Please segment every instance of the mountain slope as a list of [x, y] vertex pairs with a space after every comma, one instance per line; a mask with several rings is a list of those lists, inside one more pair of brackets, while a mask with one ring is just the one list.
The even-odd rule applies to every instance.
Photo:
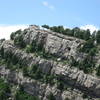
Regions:
[[[11, 40], [1, 40], [0, 45], [0, 74], [1, 78], [12, 86], [10, 96], [12, 98], [21, 100], [21, 98], [20, 94], [23, 93], [22, 95], [26, 93], [27, 93], [27, 98], [23, 98], [26, 100], [78, 100], [84, 100], [88, 99], [93, 100], [99, 100], [100, 96], [100, 78], [93, 73], [85, 73], [84, 70], [79, 70], [81, 69], [76, 66], [78, 66], [77, 62], [80, 63], [84, 61], [87, 58], [88, 54], [79, 51], [79, 47], [80, 49], [86, 41], [72, 37], [67, 36], [48, 30], [43, 30], [36, 26], [31, 26], [23, 31], [20, 30], [16, 32], [11, 35]], [[93, 59], [99, 61], [99, 58], [94, 57]], [[32, 98], [31, 99], [28, 97], [32, 96]], [[15, 91], [12, 89], [15, 88]]]

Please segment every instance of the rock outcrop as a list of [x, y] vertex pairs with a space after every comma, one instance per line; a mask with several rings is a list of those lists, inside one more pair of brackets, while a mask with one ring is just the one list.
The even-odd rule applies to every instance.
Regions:
[[48, 59], [42, 58], [39, 56], [37, 56], [33, 53], [27, 53], [22, 49], [21, 49], [16, 45], [15, 45], [13, 40], [8, 40], [0, 42], [0, 52], [3, 48], [4, 59], [8, 58], [6, 57], [16, 58], [18, 64], [19, 63], [22, 67], [26, 67], [31, 68], [32, 65], [34, 64], [38, 65], [38, 69], [40, 69], [44, 76], [45, 75], [51, 75], [55, 76], [63, 82], [64, 86], [68, 86], [72, 88], [69, 90], [61, 90], [57, 88], [57, 84], [54, 84], [52, 87], [48, 82], [48, 84], [40, 82], [28, 76], [28, 77], [23, 76], [23, 72], [17, 69], [13, 71], [6, 66], [8, 65], [4, 65], [4, 64], [0, 66], [0, 77], [4, 79], [8, 82], [12, 84], [18, 85], [22, 85], [24, 89], [24, 91], [32, 95], [38, 96], [41, 100], [48, 100], [48, 95], [51, 93], [53, 93], [56, 99], [57, 100], [84, 100], [84, 98], [82, 96], [83, 93], [87, 94], [89, 96], [95, 100], [100, 100], [97, 98], [100, 98], [100, 79], [95, 76], [90, 75], [85, 73], [77, 68], [73, 67], [71, 67], [69, 63], [64, 63], [63, 64], [63, 59], [67, 62], [67, 60], [70, 60], [72, 56], [77, 61], [82, 61], [85, 57], [87, 55], [78, 52], [77, 50], [85, 41], [75, 38], [62, 35], [58, 33], [52, 32], [48, 30], [44, 30], [40, 29], [37, 27], [31, 26], [20, 34], [15, 34], [14, 39], [18, 38], [18, 36], [22, 35], [22, 41], [27, 45], [31, 44], [34, 40], [37, 44], [41, 44], [45, 51], [51, 55], [57, 58], [57, 60]]
[[[66, 36], [61, 34], [46, 30], [41, 30], [40, 28], [36, 27], [32, 27], [34, 26], [30, 27], [24, 31], [23, 32], [21, 35], [22, 35], [22, 38], [25, 44], [31, 44], [33, 40], [36, 41], [37, 44], [41, 44], [44, 48], [46, 52], [48, 52], [53, 55], [59, 57], [66, 59], [71, 57], [71, 56], [78, 60], [80, 59], [81, 60], [84, 55], [80, 54], [78, 54], [77, 49], [80, 45], [83, 45], [81, 44], [85, 42], [84, 41], [80, 39], [75, 38]], [[20, 35], [16, 34], [14, 38], [16, 39], [18, 35], [19, 36]]]

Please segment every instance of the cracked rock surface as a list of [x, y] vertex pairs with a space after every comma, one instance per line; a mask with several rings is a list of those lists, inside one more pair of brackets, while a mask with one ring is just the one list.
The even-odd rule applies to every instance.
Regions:
[[[12, 84], [17, 85], [22, 85], [24, 89], [24, 91], [32, 95], [38, 96], [40, 99], [41, 100], [48, 100], [48, 96], [50, 93], [54, 93], [53, 94], [56, 99], [57, 100], [88, 100], [88, 99], [82, 97], [83, 93], [84, 93], [90, 96], [91, 98], [90, 100], [100, 100], [100, 78], [95, 76], [89, 75], [91, 74], [86, 74], [82, 71], [77, 68], [73, 67], [71, 67], [68, 63], [64, 64], [59, 61], [59, 60], [63, 59], [68, 60], [72, 57], [78, 61], [79, 61], [83, 60], [86, 55], [78, 52], [77, 49], [84, 41], [79, 39], [62, 35], [58, 33], [52, 32], [48, 30], [43, 30], [37, 27], [32, 27], [34, 26], [27, 28], [25, 33], [23, 30], [22, 34], [23, 40], [26, 45], [27, 45], [31, 44], [33, 40], [37, 42], [37, 44], [42, 44], [43, 48], [44, 46], [45, 51], [52, 55], [57, 57], [58, 61], [56, 61], [52, 59], [48, 59], [42, 58], [39, 56], [37, 56], [33, 53], [26, 53], [26, 52], [15, 45], [13, 40], [1, 40], [0, 43], [0, 51], [3, 47], [4, 52], [4, 56], [9, 56], [11, 55], [17, 59], [19, 64], [23, 66], [21, 67], [26, 67], [30, 68], [33, 64], [36, 64], [43, 74], [43, 75], [47, 75], [47, 74], [56, 76], [62, 79], [60, 80], [63, 81], [64, 85], [67, 86], [72, 87], [65, 90], [61, 90], [57, 88], [57, 84], [52, 85], [52, 87], [49, 83], [47, 84], [43, 83], [30, 77], [26, 77], [24, 76], [22, 71], [14, 70], [7, 68], [7, 65], [3, 64], [4, 65], [0, 65], [0, 77], [4, 79], [6, 81]], [[18, 36], [18, 34], [17, 33], [14, 37], [15, 40]]]

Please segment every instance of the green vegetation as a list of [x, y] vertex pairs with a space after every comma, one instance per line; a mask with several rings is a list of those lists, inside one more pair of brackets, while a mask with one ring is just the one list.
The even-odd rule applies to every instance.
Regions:
[[48, 29], [51, 28], [47, 25], [43, 25], [41, 26]]
[[67, 87], [63, 87], [65, 86], [63, 80], [60, 79], [63, 79], [59, 76], [55, 76], [48, 73], [49, 74], [42, 73], [41, 68], [40, 70], [39, 65], [35, 65], [37, 64], [33, 65], [32, 64], [31, 68], [25, 67], [23, 67], [23, 75], [29, 77], [30, 77], [43, 83], [50, 84], [51, 86], [55, 84], [56, 83], [57, 84], [57, 88], [62, 91], [62, 90], [66, 88]]
[[65, 100], [71, 100], [69, 98], [65, 98]]
[[28, 72], [28, 68], [24, 66], [22, 67], [23, 73], [24, 76], [29, 76]]
[[88, 73], [92, 73], [93, 71], [94, 69], [95, 71], [95, 63], [96, 63], [93, 57], [93, 54], [89, 55], [91, 54], [89, 54], [84, 58], [85, 59], [80, 62], [76, 61], [72, 56], [70, 64], [73, 68], [74, 67], [80, 68], [78, 69], [85, 71], [83, 72], [87, 74]]
[[62, 91], [64, 88], [64, 83], [62, 81], [58, 80], [57, 83], [57, 88]]
[[[55, 26], [51, 27], [47, 25], [43, 25], [42, 27], [49, 29], [55, 32], [61, 33], [62, 34], [71, 36], [76, 37], [80, 39], [82, 39], [86, 41], [85, 43], [84, 41], [83, 47], [81, 47], [79, 48], [79, 52], [82, 52], [87, 54], [87, 57], [81, 62], [77, 62], [75, 59], [71, 58], [72, 61], [70, 62], [71, 66], [77, 67], [82, 70], [86, 73], [92, 73], [93, 70], [95, 70], [95, 62], [96, 63], [93, 58], [94, 58], [94, 57], [98, 51], [98, 48], [97, 48], [100, 43], [100, 30], [96, 32], [95, 30], [92, 35], [91, 33], [90, 35], [90, 31], [88, 30], [81, 30], [80, 28], [76, 27], [72, 29], [65, 28], [62, 26]], [[96, 70], [97, 71], [97, 75], [99, 75], [99, 69], [100, 71], [99, 66]]]
[[34, 73], [32, 74], [31, 72], [29, 76], [32, 77], [37, 80], [44, 78], [43, 77], [42, 73], [40, 69], [36, 69], [38, 70]]
[[17, 58], [14, 54], [13, 56], [11, 52], [6, 52], [4, 55], [4, 49], [2, 48], [0, 53], [2, 54], [1, 58], [2, 56], [2, 60], [0, 60], [0, 64], [3, 65], [1, 64], [6, 64], [7, 65], [7, 69], [8, 68], [11, 70], [22, 69], [24, 77], [25, 76], [27, 76], [33, 78], [42, 82], [53, 84], [54, 84], [54, 80], [53, 82], [54, 77], [51, 75], [46, 75], [43, 73], [42, 73], [40, 68], [37, 67], [40, 65], [36, 64], [32, 65], [30, 69], [28, 66], [22, 64], [22, 61], [19, 60], [18, 57]]
[[100, 44], [100, 29], [96, 34], [96, 38], [97, 44]]
[[23, 71], [23, 75], [26, 76], [30, 77], [36, 80], [38, 80], [47, 84], [49, 83], [51, 85], [55, 84], [54, 83], [54, 79], [55, 77], [53, 75], [45, 74], [41, 72], [40, 68], [37, 67], [40, 65], [35, 64], [31, 66], [31, 68], [26, 67], [22, 67]]
[[12, 33], [11, 32], [10, 39], [13, 40], [14, 40], [14, 44], [21, 47], [22, 48], [24, 48], [26, 46], [23, 40], [23, 37], [21, 33], [23, 32], [20, 30], [17, 31]]
[[28, 53], [32, 52], [30, 53], [34, 52], [38, 52], [43, 51], [43, 44], [42, 43], [38, 44], [34, 39], [31, 44], [26, 46], [26, 52]]
[[40, 78], [44, 78], [43, 77], [42, 73], [38, 67], [38, 65], [34, 64], [36, 65], [32, 65], [30, 69], [27, 67], [22, 67], [23, 71], [23, 75], [26, 76], [28, 76], [37, 80], [42, 79]]
[[90, 50], [95, 47], [94, 42], [92, 39], [89, 39], [89, 40], [85, 42], [82, 48], [80, 48], [80, 52], [90, 53], [89, 52]]
[[100, 76], [100, 65], [99, 65], [96, 70], [97, 70], [97, 71], [96, 75], [99, 76]]
[[57, 32], [62, 34], [71, 36], [76, 37], [81, 39], [88, 40], [92, 38], [93, 40], [93, 38], [98, 42], [96, 43], [100, 43], [100, 38], [99, 40], [100, 36], [100, 29], [98, 32], [94, 32], [91, 36], [90, 31], [89, 29], [85, 30], [83, 30], [77, 27], [73, 28], [74, 29], [65, 28], [62, 26], [55, 26], [51, 27], [47, 25], [42, 25], [42, 27], [52, 30], [52, 31]]
[[83, 60], [83, 61], [79, 63], [79, 69], [84, 71], [86, 73], [92, 73], [93, 70], [95, 66], [95, 62], [92, 57], [88, 56]]
[[51, 27], [47, 25], [42, 25], [42, 27], [52, 30], [52, 31], [60, 33], [66, 35], [76, 37], [81, 39], [88, 40], [91, 38], [91, 35], [89, 30], [81, 30], [80, 28], [76, 27], [72, 29], [66, 28], [65, 28], [62, 26], [55, 26]]
[[78, 63], [72, 56], [70, 59], [70, 65], [76, 67], [79, 65], [79, 61]]
[[56, 100], [56, 99], [53, 94], [54, 93], [50, 93], [48, 97], [48, 100]]
[[15, 37], [18, 33], [18, 35], [21, 34], [22, 31], [20, 30], [15, 31], [17, 32], [12, 32], [10, 36], [10, 39], [13, 40], [14, 40]]
[[[86, 73], [92, 73], [92, 72], [95, 68], [95, 63], [94, 59], [93, 59], [97, 51], [98, 51], [96, 46], [94, 45], [94, 41], [91, 39], [90, 39], [86, 41], [82, 48], [81, 47], [79, 51], [82, 52], [83, 52], [87, 53], [87, 57], [81, 62], [77, 62], [72, 56], [71, 61], [69, 64], [72, 66], [77, 67], [81, 70], [82, 70]], [[15, 56], [10, 53], [11, 52], [4, 54], [4, 50], [2, 47], [0, 52], [3, 59], [4, 58], [6, 61], [8, 67], [12, 70], [14, 70], [21, 67], [23, 70], [23, 72], [24, 76], [28, 76], [32, 77], [36, 79], [41, 78], [39, 79], [43, 79], [44, 75], [43, 77], [41, 70], [40, 72], [40, 69], [37, 69], [36, 65], [35, 67], [36, 68], [32, 67], [31, 71], [27, 70], [27, 66], [22, 64], [21, 60], [20, 62], [19, 59]], [[25, 52], [31, 53], [35, 52], [33, 53], [37, 55], [35, 56], [39, 56], [42, 57], [46, 59], [52, 59], [57, 61], [57, 58], [59, 57], [56, 57], [48, 53], [46, 53], [44, 49], [42, 44], [37, 44], [34, 40], [31, 45], [27, 45], [25, 49], [27, 51]], [[46, 78], [45, 81], [46, 82], [50, 81], [48, 80], [50, 79], [46, 79], [50, 77], [45, 77]], [[99, 69], [96, 69], [97, 72], [99, 72]], [[63, 62], [63, 58], [61, 61]], [[99, 75], [98, 73], [97, 75]], [[23, 66], [25, 67], [22, 67]]]
[[14, 40], [14, 44], [21, 47], [22, 48], [24, 48], [26, 45], [23, 40], [22, 34], [18, 35]]
[[92, 98], [88, 95], [84, 93], [83, 94], [83, 99], [91, 100]]
[[[95, 65], [96, 63], [94, 59], [95, 56], [98, 51], [98, 45], [100, 45], [100, 31], [96, 32], [92, 35], [91, 35], [89, 30], [82, 30], [77, 27], [72, 29], [64, 29], [64, 27], [62, 26], [58, 26], [50, 27], [47, 25], [43, 25], [43, 27], [44, 27], [51, 30], [55, 32], [58, 32], [62, 34], [71, 36], [76, 37], [80, 39], [86, 40], [85, 41], [82, 47], [79, 48], [79, 52], [85, 53], [86, 55], [85, 59], [84, 60], [80, 62], [76, 61], [72, 56], [69, 62], [68, 62], [72, 67], [76, 67], [85, 72], [83, 73], [92, 73], [94, 69], [95, 70], [96, 70], [96, 75], [99, 76], [100, 76], [100, 65], [96, 68]], [[7, 64], [7, 68], [8, 68], [11, 70], [21, 69], [23, 71], [23, 75], [27, 77], [31, 77], [31, 78], [47, 84], [54, 85], [56, 82], [57, 86], [57, 90], [58, 89], [62, 91], [62, 90], [67, 89], [67, 84], [66, 86], [64, 82], [60, 76], [55, 76], [48, 73], [49, 74], [46, 74], [42, 72], [40, 67], [39, 64], [34, 64], [30, 67], [27, 66], [27, 64], [23, 64], [23, 62], [17, 57], [10, 52], [8, 52], [4, 53], [4, 48], [2, 47], [0, 51], [0, 57], [3, 59], [0, 59], [0, 65], [5, 64]], [[22, 31], [20, 30], [19, 30], [14, 33], [11, 34], [11, 39], [14, 40], [14, 44], [22, 48], [24, 48], [24, 51], [25, 49], [27, 53], [33, 53], [37, 56], [39, 56], [46, 59], [50, 59], [55, 60], [57, 61], [58, 57], [53, 55], [48, 52], [45, 51], [44, 46], [42, 42], [40, 43], [36, 42], [34, 39], [30, 45], [26, 45], [23, 40]], [[10, 89], [9, 85], [2, 80], [0, 78], [0, 99], [2, 100], [6, 100], [9, 98], [10, 94]], [[15, 98], [15, 100], [39, 100], [39, 98], [28, 94], [24, 91], [21, 89], [18, 91], [17, 92]], [[48, 100], [56, 100], [55, 96], [51, 93], [50, 94], [48, 97]], [[83, 98], [87, 98], [87, 95], [85, 94], [84, 93]], [[26, 29], [23, 33], [26, 34], [27, 32], [27, 30]], [[66, 61], [67, 63], [67, 60], [65, 60], [61, 59], [62, 62]], [[18, 35], [18, 36], [15, 35], [19, 34]], [[65, 99], [68, 100], [68, 98]]]
[[[87, 40], [84, 44], [83, 47], [80, 48], [79, 51], [85, 53], [87, 53], [87, 57], [81, 62], [77, 62], [72, 56], [71, 60], [72, 60], [70, 64], [72, 66], [77, 67], [81, 70], [82, 70], [86, 73], [92, 73], [92, 72], [95, 68], [95, 63], [94, 59], [93, 59], [96, 54], [98, 50], [97, 51], [97, 47], [94, 43], [94, 40], [92, 39]], [[32, 77], [36, 79], [41, 78], [39, 79], [43, 79], [44, 76], [43, 76], [41, 71], [35, 67], [36, 68], [32, 67], [33, 69], [30, 70], [32, 71], [27, 70], [27, 66], [22, 64], [21, 60], [20, 62], [19, 59], [15, 56], [10, 53], [11, 52], [4, 54], [4, 50], [2, 46], [0, 53], [3, 59], [4, 58], [6, 60], [7, 64], [11, 70], [14, 70], [20, 67], [21, 66], [26, 66], [22, 68], [23, 70], [23, 72], [24, 76], [28, 76]], [[27, 45], [25, 49], [27, 53], [33, 53], [37, 56], [39, 56], [46, 59], [52, 59], [57, 61], [57, 58], [59, 58], [46, 52], [45, 52], [42, 42], [41, 44], [37, 44], [35, 40], [29, 45]], [[46, 78], [50, 78], [49, 77], [45, 77], [46, 79], [45, 81], [47, 82], [50, 81]], [[99, 72], [99, 69], [96, 69], [97, 73]], [[20, 64], [18, 65], [17, 66], [16, 68], [16, 63], [17, 64]], [[63, 62], [63, 58], [61, 61]], [[34, 71], [35, 69], [35, 73]], [[97, 75], [99, 75], [98, 73]]]
[[22, 90], [20, 90], [22, 89], [18, 90], [15, 96], [15, 100], [41, 100], [36, 96], [34, 96], [30, 95]]
[[[80, 70], [82, 70], [86, 73], [92, 73], [93, 70], [95, 70], [95, 67], [96, 61], [94, 59], [95, 56], [98, 51], [98, 46], [94, 44], [94, 39], [90, 39], [88, 40], [84, 43], [83, 47], [79, 48], [79, 52], [82, 52], [87, 54], [87, 55], [83, 61], [78, 63], [77, 66], [78, 66]], [[98, 73], [98, 69], [96, 69], [96, 70]], [[97, 75], [98, 75], [99, 74], [97, 74]]]
[[56, 76], [52, 75], [44, 75], [43, 79], [46, 84], [54, 85], [56, 81], [54, 80], [56, 80]]
[[11, 94], [10, 89], [10, 88], [8, 84], [3, 82], [5, 81], [1, 79], [0, 80], [0, 100], [7, 100], [10, 96], [10, 92]]
[[[89, 29], [85, 30], [83, 30], [78, 27], [72, 28], [74, 29], [65, 28], [62, 26], [54, 26], [50, 27], [49, 25], [42, 25], [43, 28], [46, 28], [51, 30], [55, 32], [61, 33], [62, 34], [71, 36], [76, 37], [80, 39], [86, 40], [86, 41], [90, 39], [92, 39], [96, 41], [98, 45], [100, 42], [100, 38], [99, 40], [100, 36], [100, 30], [96, 32], [95, 30], [91, 36], [90, 31]], [[17, 31], [12, 33], [11, 35], [11, 39], [15, 41], [14, 42], [16, 45], [20, 45], [22, 48], [26, 45], [25, 44], [23, 40], [22, 34], [20, 33], [26, 34], [27, 33], [27, 29], [26, 28], [23, 32], [20, 30]], [[18, 34], [18, 38], [17, 36]], [[41, 49], [41, 46], [40, 47]]]
[[29, 53], [33, 52], [33, 46], [31, 45], [27, 45], [25, 49], [27, 53]]
[[1, 47], [0, 52], [1, 57], [4, 58], [4, 49], [5, 48]]
[[37, 44], [35, 40], [33, 40], [33, 42], [29, 45], [26, 46], [25, 51], [28, 53], [34, 53], [36, 57], [37, 56], [41, 56], [39, 57], [47, 59], [57, 60], [58, 57], [51, 54], [45, 51], [45, 50], [42, 43], [41, 44]]

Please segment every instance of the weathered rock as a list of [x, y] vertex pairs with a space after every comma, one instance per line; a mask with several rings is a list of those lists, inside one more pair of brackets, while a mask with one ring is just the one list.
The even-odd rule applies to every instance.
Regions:
[[55, 74], [61, 76], [59, 77], [63, 77], [62, 78], [65, 82], [66, 83], [67, 83], [77, 88], [82, 90], [86, 92], [88, 92], [88, 94], [97, 96], [98, 98], [100, 95], [100, 79], [97, 78], [90, 75], [84, 74], [84, 72], [82, 71], [80, 71], [76, 68], [70, 68], [69, 66], [65, 66], [60, 65], [56, 66], [56, 68], [54, 68], [54, 70]]
[[[22, 32], [23, 40], [25, 43], [26, 44], [31, 44], [33, 40], [37, 42], [37, 44], [42, 44], [46, 52], [48, 52], [53, 55], [55, 56], [55, 55], [62, 58], [66, 59], [69, 58], [70, 60], [70, 57], [73, 57], [78, 60], [83, 60], [81, 59], [85, 57], [84, 56], [83, 54], [79, 54], [82, 56], [77, 56], [77, 49], [83, 42], [84, 44], [84, 41], [76, 38], [66, 36], [61, 34], [46, 30], [41, 30], [40, 28], [32, 26], [33, 27], [31, 27], [27, 29], [26, 30], [25, 35], [24, 32]], [[16, 39], [17, 35], [16, 37], [17, 33], [15, 36]]]
[[[82, 71], [80, 71], [76, 68], [72, 68], [68, 65], [66, 64], [65, 66], [59, 63], [57, 64], [56, 62], [43, 59], [39, 58], [41, 57], [36, 57], [31, 54], [28, 54], [23, 51], [20, 50], [13, 46], [12, 43], [6, 42], [8, 43], [4, 42], [2, 46], [3, 46], [4, 50], [4, 53], [7, 54], [8, 52], [13, 54], [12, 55], [16, 56], [16, 58], [20, 60], [18, 60], [22, 65], [31, 66], [30, 64], [38, 64], [40, 69], [41, 69], [43, 73], [47, 74], [48, 73], [52, 73], [60, 77], [62, 77], [62, 79], [65, 83], [70, 85], [73, 86], [75, 87], [73, 88], [77, 88], [85, 92], [89, 92], [90, 95], [93, 95], [97, 97], [100, 97], [100, 79], [98, 79], [90, 75], [84, 74], [84, 72]], [[47, 69], [46, 67], [47, 65]]]
[[76, 50], [81, 46], [84, 41], [76, 38], [65, 36], [61, 34], [53, 32], [49, 30], [41, 30], [39, 27], [35, 26], [31, 26], [27, 29], [26, 29], [20, 34], [16, 34], [14, 38], [15, 39], [20, 35], [22, 36], [22, 41], [27, 45], [31, 44], [34, 40], [36, 43], [37, 44], [41, 44], [47, 53], [51, 54], [52, 56], [57, 58], [58, 59], [54, 61], [52, 58], [47, 60], [47, 59], [42, 58], [39, 56], [35, 56], [35, 54], [33, 53], [26, 53], [26, 52], [15, 45], [14, 45], [13, 41], [3, 41], [5, 40], [0, 41], [0, 51], [3, 47], [4, 53], [4, 59], [7, 59], [8, 56], [12, 63], [14, 63], [18, 64], [22, 67], [32, 68], [30, 67], [33, 65], [38, 65], [37, 67], [41, 70], [42, 74], [51, 75], [55, 76], [63, 81], [65, 87], [67, 85], [73, 88], [71, 89], [73, 90], [66, 90], [60, 91], [62, 90], [57, 89], [57, 83], [56, 83], [52, 86], [49, 84], [42, 83], [29, 77], [25, 77], [23, 76], [23, 72], [18, 69], [12, 71], [9, 69], [5, 69], [7, 68], [6, 64], [5, 66], [0, 66], [0, 77], [4, 79], [8, 82], [15, 85], [22, 85], [24, 89], [26, 92], [32, 95], [39, 96], [40, 99], [43, 100], [48, 100], [48, 96], [49, 96], [51, 92], [54, 96], [56, 100], [67, 100], [65, 99], [74, 100], [87, 100], [82, 97], [83, 93], [87, 94], [87, 95], [91, 96], [91, 98], [95, 97], [97, 99], [92, 99], [95, 100], [100, 100], [98, 98], [100, 98], [100, 79], [95, 76], [90, 75], [85, 73], [77, 68], [72, 68], [69, 64], [69, 63], [64, 64], [62, 61], [64, 59], [67, 63], [67, 60], [69, 60], [73, 57], [76, 61], [80, 61], [84, 59], [86, 56], [85, 54], [81, 53], [80, 53]]
[[58, 89], [57, 88], [54, 84], [54, 86], [50, 86], [49, 84], [45, 84], [37, 81], [33, 79], [31, 79], [28, 77], [24, 77], [22, 73], [23, 72], [11, 71], [8, 69], [6, 69], [6, 66], [0, 66], [0, 77], [4, 79], [6, 81], [13, 85], [19, 86], [20, 85], [23, 87], [24, 91], [34, 96], [37, 96], [41, 99], [39, 100], [48, 100], [48, 98], [50, 94], [51, 93], [52, 93], [55, 99], [58, 100], [66, 100], [64, 99], [69, 98], [69, 100], [73, 100], [73, 99], [73, 98], [77, 98], [75, 99], [74, 100], [78, 100], [76, 99], [78, 98], [82, 98], [80, 100], [83, 100], [82, 97], [81, 97], [82, 93], [78, 91], [71, 90], [67, 91], [69, 90], [66, 90], [62, 92]]

